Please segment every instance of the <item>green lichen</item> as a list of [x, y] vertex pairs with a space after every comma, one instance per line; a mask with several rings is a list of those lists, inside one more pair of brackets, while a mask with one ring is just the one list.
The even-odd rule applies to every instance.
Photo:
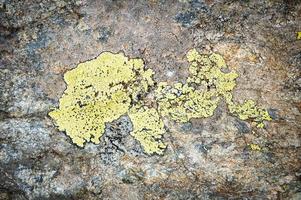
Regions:
[[161, 116], [167, 117], [178, 122], [186, 122], [193, 118], [203, 118], [212, 116], [220, 101], [224, 99], [228, 106], [229, 112], [243, 120], [251, 120], [256, 122], [258, 127], [264, 128], [263, 121], [272, 120], [266, 110], [257, 107], [254, 101], [248, 100], [241, 104], [233, 102], [231, 93], [235, 87], [238, 74], [229, 69], [221, 55], [214, 53], [210, 55], [199, 54], [194, 48], [188, 52], [187, 57], [189, 64], [189, 76], [184, 84], [180, 83], [169, 84], [165, 82], [160, 82], [155, 89], [155, 93], [153, 102], [158, 105], [151, 107], [146, 105], [146, 96], [155, 85], [152, 77], [154, 73], [151, 69], [146, 70], [142, 59], [130, 59], [122, 53], [116, 53], [104, 52], [94, 59], [80, 64], [74, 69], [65, 73], [64, 78], [67, 84], [67, 88], [60, 100], [59, 108], [52, 111], [49, 114], [55, 121], [60, 130], [65, 132], [77, 146], [83, 147], [85, 142], [91, 142], [98, 144], [105, 128], [105, 124], [117, 119], [121, 116], [127, 114], [131, 119], [133, 126], [132, 136], [139, 141], [145, 152], [149, 154], [157, 153], [161, 155], [166, 147], [162, 140], [162, 137], [166, 131]]

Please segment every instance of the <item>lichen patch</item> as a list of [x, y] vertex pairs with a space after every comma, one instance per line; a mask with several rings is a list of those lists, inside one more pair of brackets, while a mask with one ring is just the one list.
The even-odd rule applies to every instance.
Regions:
[[[75, 144], [81, 147], [87, 142], [99, 143], [105, 129], [105, 124], [113, 121], [124, 115], [128, 115], [133, 125], [132, 136], [139, 141], [144, 150], [148, 154], [162, 154], [166, 146], [162, 138], [166, 131], [164, 125], [162, 117], [166, 117], [177, 122], [183, 123], [187, 122], [193, 118], [203, 118], [212, 116], [220, 101], [223, 100], [227, 103], [230, 113], [236, 116], [242, 120], [248, 120], [255, 121], [258, 127], [263, 128], [264, 126], [263, 122], [271, 120], [267, 110], [257, 107], [254, 101], [248, 100], [241, 104], [233, 103], [232, 96], [232, 92], [236, 84], [237, 73], [229, 69], [221, 55], [214, 53], [210, 55], [201, 54], [192, 48], [187, 54], [187, 59], [189, 63], [189, 76], [184, 84], [179, 82], [170, 84], [166, 82], [162, 82], [155, 84], [153, 77], [154, 72], [150, 69], [145, 69], [143, 60], [138, 58], [128, 58], [122, 53], [118, 53], [104, 52], [95, 59], [81, 63], [75, 68], [65, 73], [64, 77], [67, 87], [59, 102], [59, 108], [53, 110], [49, 114], [55, 121], [60, 131], [65, 131]], [[154, 90], [153, 100], [155, 106], [151, 106], [146, 103], [146, 97], [152, 90]]]
[[65, 73], [64, 78], [67, 84], [67, 88], [60, 100], [59, 108], [49, 113], [49, 114], [55, 121], [61, 131], [66, 131], [66, 134], [71, 137], [72, 142], [83, 148], [85, 142], [91, 142], [98, 144], [101, 136], [103, 135], [105, 127], [105, 123], [118, 119], [122, 115], [126, 114], [131, 106], [138, 101], [138, 96], [143, 96], [150, 86], [154, 84], [152, 78], [153, 70], [145, 70], [142, 59], [130, 59], [124, 56], [123, 53], [114, 54], [109, 52], [104, 52], [95, 59], [80, 64], [74, 69]]
[[256, 106], [254, 101], [250, 100], [247, 101], [243, 104], [238, 104], [232, 101], [232, 92], [236, 84], [237, 73], [229, 69], [221, 55], [214, 53], [210, 55], [201, 54], [195, 49], [193, 49], [188, 52], [187, 57], [189, 64], [189, 70], [190, 74], [185, 84], [177, 83], [170, 85], [164, 82], [159, 83], [156, 92], [156, 96], [160, 112], [163, 116], [167, 116], [176, 121], [181, 122], [187, 122], [193, 118], [203, 118], [212, 116], [221, 99], [224, 99], [228, 106], [230, 113], [238, 117], [243, 120], [252, 120], [258, 123], [258, 127], [264, 128], [263, 121], [271, 119], [267, 111]]

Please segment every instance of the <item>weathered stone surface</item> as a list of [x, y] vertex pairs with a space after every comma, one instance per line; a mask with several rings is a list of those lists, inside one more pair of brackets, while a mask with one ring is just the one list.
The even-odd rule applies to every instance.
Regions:
[[[300, 17], [301, 4], [296, 1], [235, 1], [211, 0], [173, 0], [125, 1], [101, 0], [65, 1], [59, 0], [34, 2], [28, 1], [0, 0], [0, 185], [0, 199], [268, 199], [298, 199], [300, 195], [300, 148], [301, 96], [300, 92], [301, 40], [297, 40], [297, 32], [301, 30]], [[251, 99], [267, 109], [273, 120], [267, 123], [265, 129], [258, 129], [252, 122], [242, 122], [230, 114], [224, 102], [220, 104], [212, 117], [204, 119], [194, 119], [184, 124], [176, 123], [166, 118], [164, 122], [168, 131], [163, 140], [168, 146], [163, 156], [147, 156], [139, 145], [129, 134], [133, 127], [126, 115], [106, 125], [106, 130], [99, 145], [89, 144], [82, 148], [75, 146], [65, 134], [58, 131], [48, 114], [51, 109], [58, 106], [58, 101], [66, 87], [63, 78], [63, 74], [81, 62], [92, 59], [104, 51], [118, 52], [122, 50], [127, 56], [143, 58], [147, 67], [155, 71], [155, 80], [171, 83], [175, 81], [184, 81], [188, 75], [188, 64], [184, 58], [187, 51], [194, 47], [205, 53], [220, 53], [239, 75], [234, 93], [234, 101], [241, 103], [247, 99]]]

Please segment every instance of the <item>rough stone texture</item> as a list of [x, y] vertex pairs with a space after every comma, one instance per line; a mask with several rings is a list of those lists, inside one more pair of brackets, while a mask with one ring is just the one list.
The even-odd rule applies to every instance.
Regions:
[[[75, 1], [49, 0], [34, 1], [0, 0], [0, 199], [204, 199], [301, 199], [300, 177], [301, 83], [301, 40], [296, 40], [297, 32], [301, 30], [301, 4], [294, 0], [234, 1], [212, 0], [183, 0], [179, 1], [163, 0], [136, 1], [92, 0]], [[63, 73], [81, 62], [95, 57], [103, 51], [117, 52], [123, 50], [127, 56], [144, 58], [147, 67], [156, 71], [155, 81], [183, 81], [188, 73], [185, 52], [194, 47], [205, 53], [217, 52], [224, 56], [228, 65], [233, 67], [240, 74], [234, 94], [235, 101], [241, 102], [246, 99], [253, 99], [266, 108], [274, 120], [266, 124], [266, 129], [257, 129], [253, 123], [241, 121], [229, 114], [224, 104], [220, 105], [213, 117], [205, 119], [193, 119], [190, 123], [180, 124], [165, 120], [168, 133], [164, 139], [169, 146], [163, 156], [147, 156], [129, 134], [132, 127], [127, 115], [107, 125], [106, 132], [100, 145], [87, 144], [83, 149], [76, 147], [64, 133], [58, 131], [47, 113], [54, 107], [58, 106], [58, 100], [66, 86], [63, 80]], [[258, 144], [260, 151], [250, 149], [250, 144]]]

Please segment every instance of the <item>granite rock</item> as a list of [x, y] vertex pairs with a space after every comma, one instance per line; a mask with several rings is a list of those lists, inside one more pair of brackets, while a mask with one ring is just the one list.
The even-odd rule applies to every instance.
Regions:
[[[171, 199], [298, 199], [300, 195], [300, 164], [301, 96], [300, 91], [301, 41], [296, 39], [296, 33], [301, 30], [300, 2], [291, 0], [287, 1], [282, 0], [268, 1], [180, 0], [119, 1], [109, 0], [52, 0], [32, 1], [0, 0], [0, 185], [0, 199]], [[181, 124], [165, 119], [164, 122], [168, 130], [164, 140], [168, 146], [163, 156], [145, 154], [140, 146], [129, 134], [132, 129], [132, 124], [126, 115], [113, 122], [106, 124], [106, 131], [99, 145], [89, 144], [82, 148], [75, 146], [65, 134], [59, 131], [48, 114], [52, 109], [58, 106], [58, 102], [66, 87], [63, 77], [64, 73], [84, 61], [92, 59], [104, 51], [118, 52], [123, 51], [127, 56], [143, 58], [146, 67], [155, 70], [155, 81], [183, 82], [188, 75], [188, 64], [185, 60], [185, 55], [190, 48], [197, 48], [200, 52], [209, 53], [215, 52], [223, 55], [227, 64], [240, 74], [233, 95], [235, 101], [241, 103], [246, 99], [252, 99], [267, 109], [273, 120], [267, 123], [264, 129], [260, 129], [250, 122], [242, 122], [230, 114], [225, 105], [221, 103], [213, 116], [205, 119], [192, 119], [189, 123]], [[249, 145], [256, 145], [257, 151]]]

